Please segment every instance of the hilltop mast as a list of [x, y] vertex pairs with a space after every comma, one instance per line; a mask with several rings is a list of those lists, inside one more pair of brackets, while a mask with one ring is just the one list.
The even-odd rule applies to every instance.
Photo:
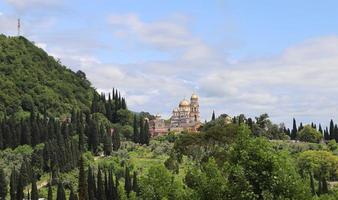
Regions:
[[17, 26], [18, 36], [20, 36], [20, 31], [21, 25], [20, 18], [18, 18], [17, 22]]

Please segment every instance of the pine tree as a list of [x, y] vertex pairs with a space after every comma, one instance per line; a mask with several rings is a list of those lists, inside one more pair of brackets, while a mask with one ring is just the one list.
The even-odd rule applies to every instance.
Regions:
[[135, 143], [139, 143], [139, 136], [140, 138], [139, 133], [137, 119], [136, 113], [134, 116], [133, 127], [133, 139]]
[[130, 193], [132, 189], [132, 185], [130, 184], [132, 184], [129, 170], [129, 169], [128, 165], [125, 169], [125, 190], [127, 194], [127, 196], [129, 196], [129, 192]]
[[120, 138], [119, 133], [115, 130], [113, 133], [112, 138], [113, 150], [116, 151], [119, 149], [121, 144], [120, 143]]
[[88, 200], [88, 187], [87, 183], [86, 176], [84, 168], [84, 163], [83, 156], [80, 157], [79, 168], [79, 176], [78, 187], [79, 199], [82, 200]]
[[51, 183], [48, 183], [48, 196], [47, 200], [53, 200], [53, 193]]
[[213, 110], [212, 117], [212, 121], [214, 121], [216, 117], [215, 116], [215, 112]]
[[4, 171], [1, 167], [0, 169], [0, 198], [1, 200], [5, 200], [7, 194], [7, 190], [8, 190], [7, 184]]
[[104, 145], [104, 152], [105, 156], [110, 156], [112, 151], [112, 137], [110, 136], [110, 132], [109, 132], [105, 134]]
[[66, 200], [66, 196], [63, 184], [60, 182], [58, 184], [57, 192], [57, 196], [56, 200]]
[[297, 136], [297, 131], [298, 133], [297, 128], [296, 121], [294, 117], [293, 119], [293, 127], [291, 133], [291, 139], [294, 140], [295, 140]]

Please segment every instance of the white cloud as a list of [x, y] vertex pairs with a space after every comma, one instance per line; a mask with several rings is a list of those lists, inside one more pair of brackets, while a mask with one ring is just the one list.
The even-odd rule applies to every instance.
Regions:
[[7, 3], [11, 5], [15, 8], [20, 11], [23, 11], [29, 9], [36, 9], [45, 8], [49, 8], [61, 5], [61, 2], [62, 4], [63, 0], [5, 0]]

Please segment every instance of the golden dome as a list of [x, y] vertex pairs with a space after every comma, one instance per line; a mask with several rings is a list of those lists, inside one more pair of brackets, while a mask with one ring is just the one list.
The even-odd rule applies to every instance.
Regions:
[[198, 99], [198, 98], [197, 94], [193, 93], [191, 97], [191, 99]]
[[191, 106], [190, 105], [190, 104], [188, 100], [185, 99], [181, 101], [179, 105], [181, 107]]

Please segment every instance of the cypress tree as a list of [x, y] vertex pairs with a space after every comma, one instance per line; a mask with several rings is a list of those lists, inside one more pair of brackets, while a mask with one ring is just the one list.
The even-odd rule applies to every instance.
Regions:
[[11, 173], [10, 180], [10, 200], [16, 200], [16, 193], [17, 177], [15, 169], [13, 169]]
[[318, 131], [323, 134], [323, 131], [320, 123], [319, 126]]
[[103, 185], [102, 175], [100, 167], [99, 167], [97, 175], [97, 200], [105, 200], [104, 183]]
[[94, 153], [98, 152], [97, 151], [98, 143], [98, 128], [96, 123], [94, 119], [91, 119], [89, 124], [89, 128], [88, 145], [89, 149]]
[[110, 136], [110, 132], [109, 132], [105, 134], [104, 145], [104, 152], [105, 156], [107, 156], [111, 155], [112, 149], [112, 137]]
[[95, 184], [96, 186], [95, 181], [93, 175], [92, 169], [89, 165], [88, 172], [88, 176], [87, 174], [88, 179], [87, 177], [88, 182], [87, 187], [88, 185], [88, 199], [91, 200], [95, 200], [95, 195], [96, 193]]
[[139, 136], [139, 140], [138, 140], [140, 144], [144, 144], [145, 143], [144, 138], [144, 119], [142, 118], [140, 118], [140, 123], [139, 121], [140, 125], [139, 127], [140, 131]]
[[86, 176], [84, 168], [84, 163], [83, 156], [80, 157], [79, 168], [79, 176], [78, 187], [79, 199], [82, 200], [88, 200], [88, 187], [87, 183]]
[[48, 196], [47, 200], [53, 200], [53, 193], [51, 183], [48, 183]]
[[24, 186], [23, 173], [21, 170], [18, 178], [18, 181], [16, 187], [16, 199], [18, 200], [22, 200], [24, 197], [24, 191], [23, 193]]
[[5, 200], [7, 194], [7, 190], [8, 190], [7, 184], [4, 171], [1, 167], [0, 170], [0, 199]]
[[74, 192], [73, 188], [71, 187], [70, 186], [70, 191], [69, 200], [78, 200], [77, 196]]
[[212, 119], [210, 120], [214, 121], [216, 117], [215, 116], [215, 112], [213, 111], [212, 115]]
[[132, 190], [138, 195], [139, 195], [139, 188], [137, 179], [137, 175], [136, 171], [134, 171], [133, 176]]
[[296, 139], [297, 135], [297, 127], [295, 118], [293, 118], [293, 127], [291, 133], [291, 139], [294, 140]]
[[85, 143], [84, 138], [84, 129], [82, 123], [81, 126], [80, 124], [78, 128], [79, 138], [79, 146], [78, 148], [80, 153], [84, 152], [85, 149], [84, 144]]
[[112, 138], [113, 150], [116, 151], [119, 149], [121, 144], [120, 143], [120, 138], [119, 133], [115, 130], [113, 133]]
[[56, 200], [66, 200], [66, 196], [63, 184], [60, 182], [58, 184], [57, 192], [57, 196]]
[[334, 139], [334, 124], [332, 118], [330, 121], [329, 134], [330, 132], [330, 139]]
[[31, 200], [38, 200], [39, 198], [38, 191], [36, 183], [36, 180], [34, 176], [33, 175], [32, 181], [31, 196]]
[[143, 138], [144, 144], [149, 145], [150, 137], [149, 129], [149, 125], [148, 120], [145, 120], [145, 124], [143, 133], [144, 135], [143, 134], [144, 140]]
[[139, 141], [139, 132], [138, 127], [137, 118], [136, 114], [134, 114], [133, 129], [133, 139], [135, 143], [138, 143]]
[[125, 171], [125, 190], [127, 194], [128, 197], [129, 195], [130, 191], [131, 193], [132, 188], [132, 184], [130, 175], [129, 168], [130, 167], [126, 166]]

